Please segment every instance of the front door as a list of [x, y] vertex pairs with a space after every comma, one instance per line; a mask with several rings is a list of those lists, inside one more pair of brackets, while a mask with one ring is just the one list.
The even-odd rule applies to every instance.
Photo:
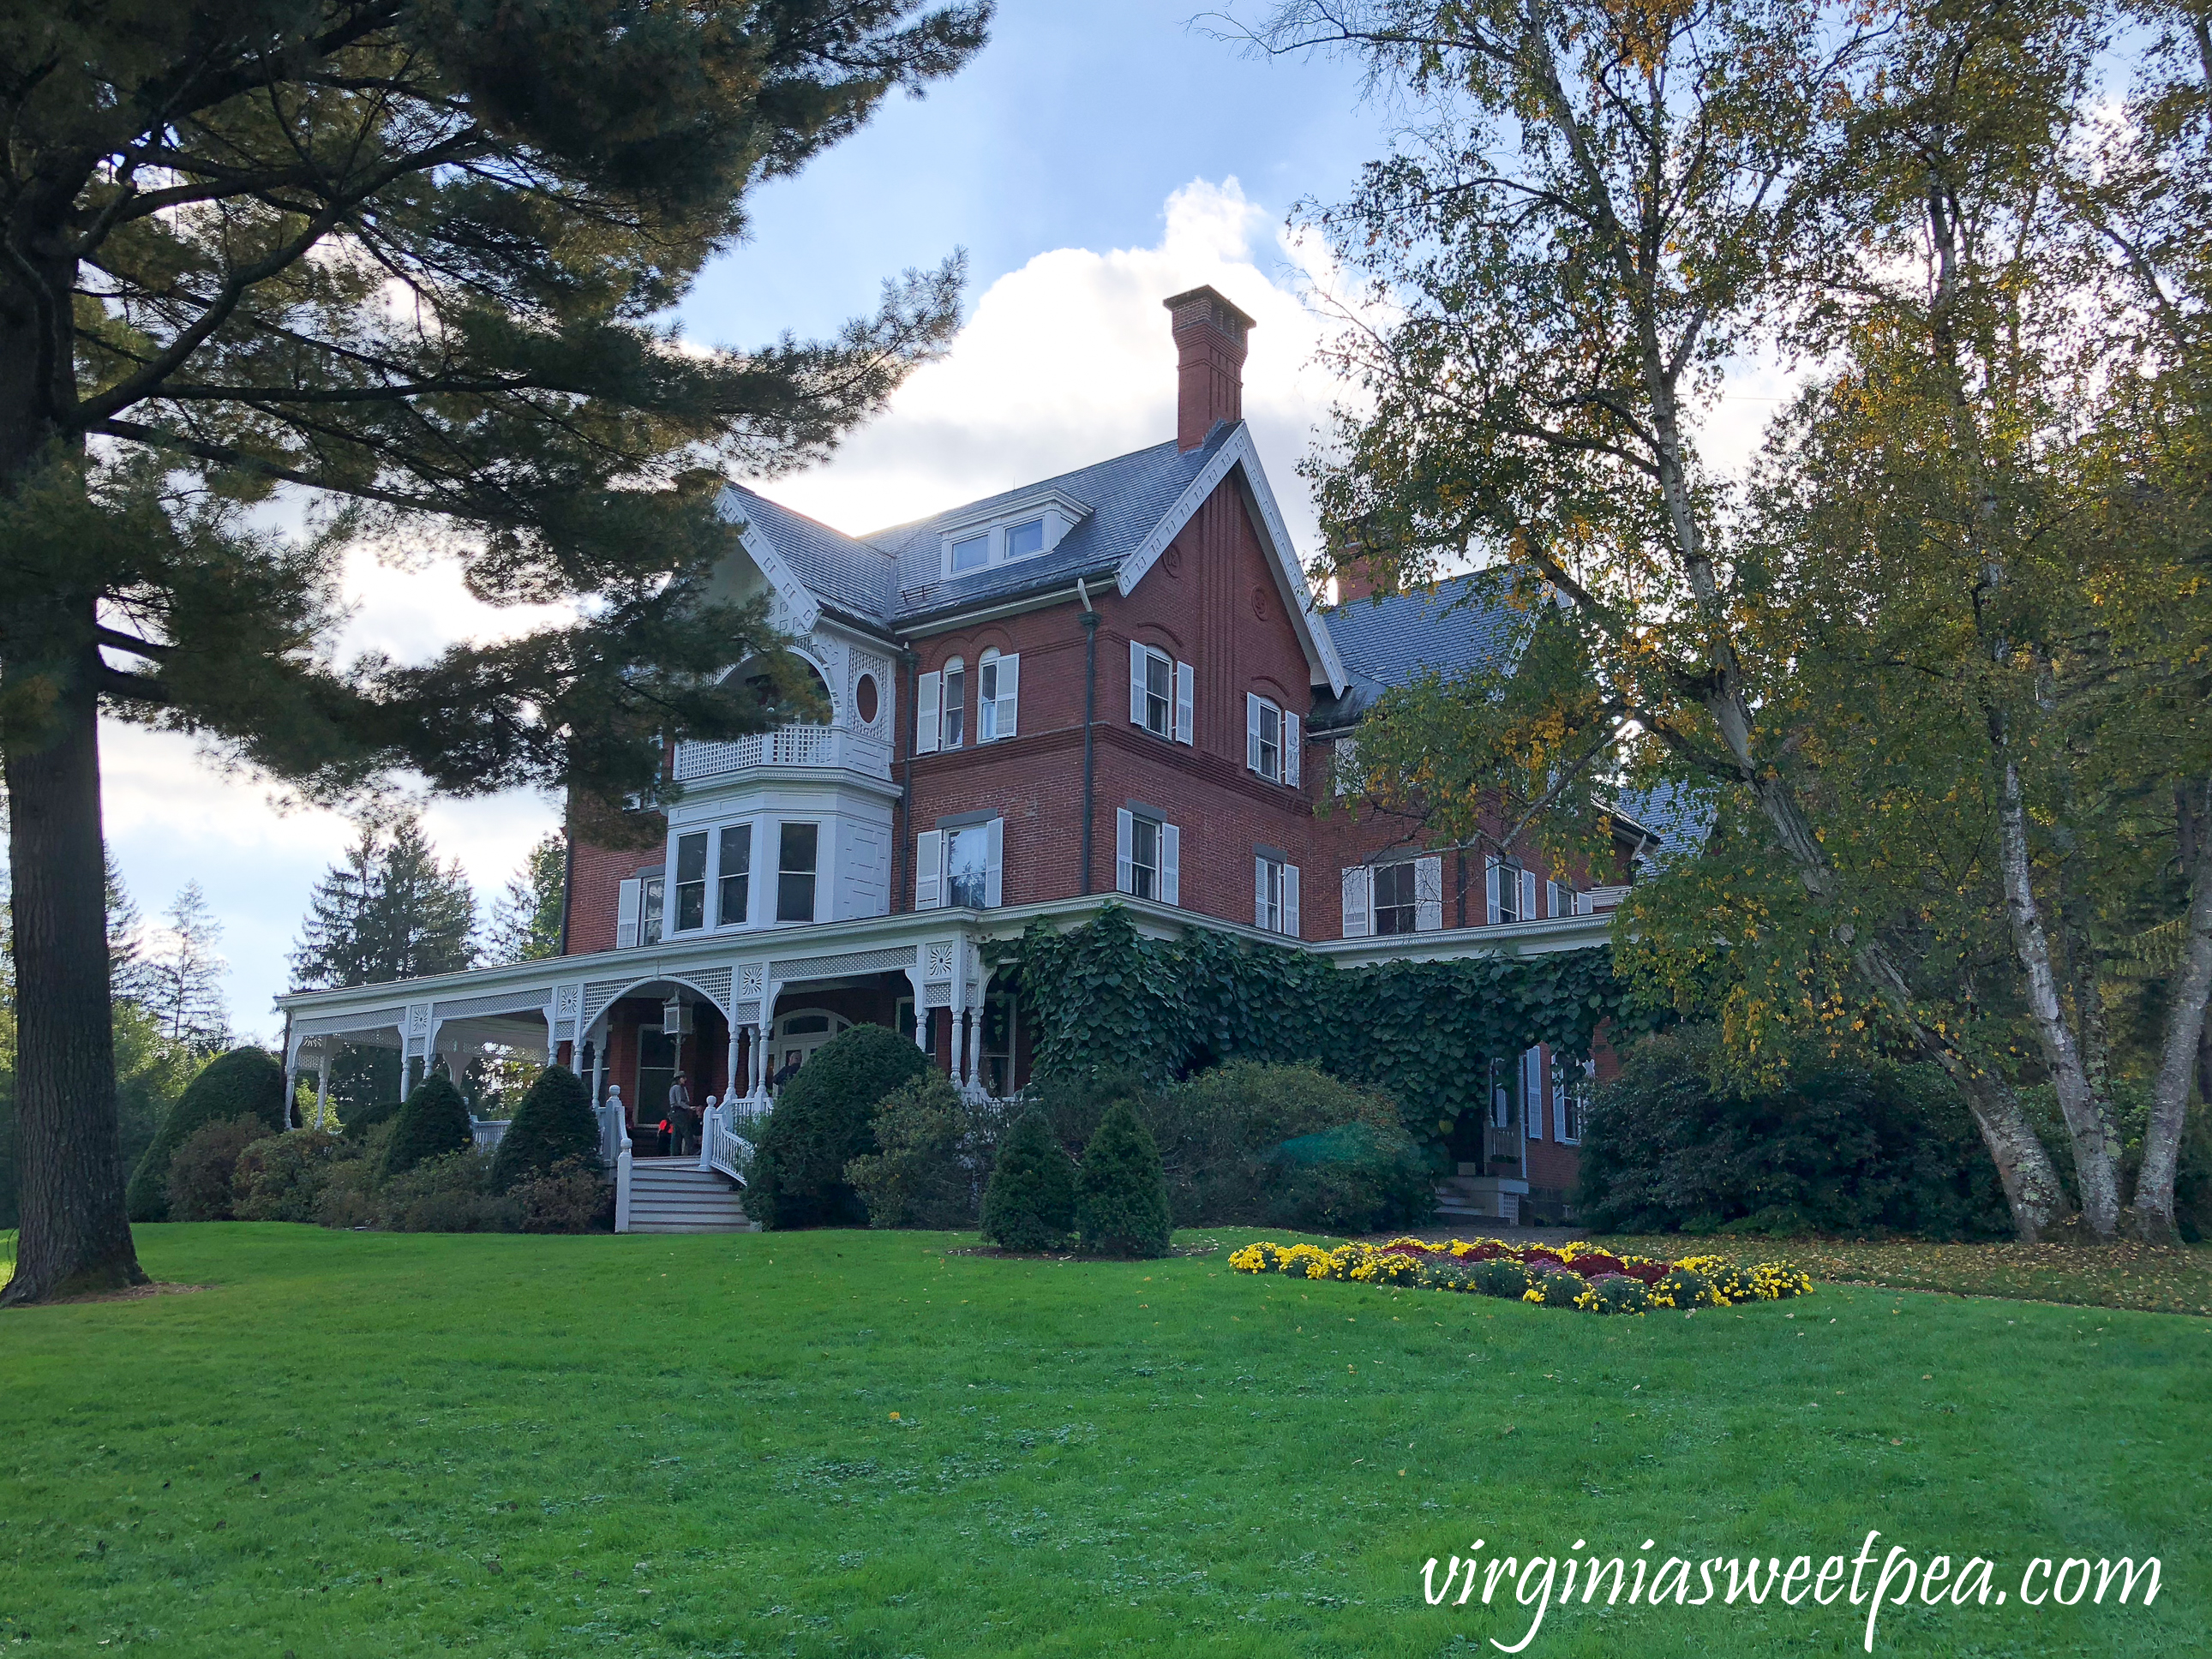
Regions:
[[658, 1126], [665, 1115], [669, 1091], [678, 1073], [680, 1039], [648, 1024], [638, 1029], [638, 1060], [633, 1139], [639, 1155], [656, 1155], [659, 1152]]
[[771, 1049], [776, 1077], [786, 1079], [833, 1036], [848, 1029], [851, 1022], [843, 1017], [822, 1010], [804, 1010], [781, 1016], [775, 1024], [775, 1039]]

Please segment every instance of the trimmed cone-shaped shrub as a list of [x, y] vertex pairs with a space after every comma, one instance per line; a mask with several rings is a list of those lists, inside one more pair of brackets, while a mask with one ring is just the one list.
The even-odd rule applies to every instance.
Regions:
[[1087, 1148], [1077, 1182], [1077, 1222], [1083, 1248], [1091, 1253], [1133, 1257], [1158, 1257], [1168, 1252], [1171, 1224], [1166, 1185], [1160, 1156], [1152, 1138], [1126, 1101], [1109, 1107]]
[[599, 1148], [599, 1128], [590, 1107], [587, 1086], [568, 1067], [550, 1064], [526, 1091], [495, 1152], [490, 1179], [494, 1193], [508, 1193], [570, 1158], [595, 1160]]
[[1009, 1250], [1034, 1251], [1063, 1249], [1075, 1222], [1076, 1171], [1043, 1110], [1033, 1109], [1018, 1120], [1002, 1142], [984, 1195], [981, 1228], [984, 1237]]
[[927, 1068], [928, 1061], [912, 1040], [885, 1027], [865, 1024], [853, 1026], [822, 1046], [782, 1090], [762, 1133], [745, 1200], [746, 1212], [767, 1229], [785, 1230], [818, 1225], [866, 1225], [866, 1207], [844, 1177], [849, 1162], [879, 1152], [872, 1126], [877, 1104]]
[[470, 1148], [473, 1143], [471, 1117], [465, 1100], [448, 1076], [441, 1072], [432, 1073], [410, 1094], [396, 1120], [391, 1140], [386, 1148], [382, 1172], [386, 1180], [407, 1172], [425, 1161]]
[[179, 1147], [196, 1130], [209, 1123], [242, 1117], [254, 1118], [272, 1133], [286, 1127], [283, 1066], [275, 1054], [257, 1047], [242, 1047], [219, 1055], [200, 1070], [167, 1113], [131, 1177], [126, 1194], [126, 1209], [131, 1222], [158, 1222], [168, 1218], [168, 1185], [171, 1164]]

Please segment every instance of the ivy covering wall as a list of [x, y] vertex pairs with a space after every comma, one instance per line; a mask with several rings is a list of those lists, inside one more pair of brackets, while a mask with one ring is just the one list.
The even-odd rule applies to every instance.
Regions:
[[1391, 1091], [1417, 1137], [1443, 1133], [1459, 1114], [1486, 1107], [1489, 1060], [1513, 1059], [1540, 1042], [1571, 1056], [1587, 1054], [1599, 1024], [1639, 1028], [1646, 1021], [1628, 1005], [1605, 950], [1341, 969], [1328, 960], [1195, 926], [1175, 940], [1141, 936], [1126, 909], [1110, 904], [1091, 924], [1064, 933], [1035, 922], [1012, 950], [1037, 1072], [1125, 1068], [1158, 1085], [1222, 1060], [1311, 1061], [1341, 1079]]

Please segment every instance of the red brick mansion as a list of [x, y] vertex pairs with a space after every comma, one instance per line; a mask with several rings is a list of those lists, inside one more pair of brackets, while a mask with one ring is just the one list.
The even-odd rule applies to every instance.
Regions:
[[[579, 845], [572, 854], [562, 956], [434, 979], [284, 997], [289, 1066], [313, 1072], [341, 1042], [399, 1048], [408, 1076], [493, 1044], [537, 1046], [579, 1069], [633, 1131], [659, 1118], [670, 1085], [763, 1103], [775, 1077], [855, 1021], [908, 1031], [965, 1086], [1001, 1095], [1024, 1085], [1030, 1061], [1018, 1001], [994, 977], [991, 945], [1042, 918], [1069, 927], [1118, 902], [1147, 930], [1211, 927], [1325, 954], [1342, 964], [1577, 949], [1603, 943], [1608, 911], [1641, 850], [1679, 834], [1679, 825], [1620, 817], [1616, 866], [1593, 873], [1550, 871], [1491, 854], [1425, 851], [1401, 825], [1331, 794], [1338, 757], [1378, 696], [1419, 672], [1474, 668], [1506, 647], [1508, 616], [1467, 578], [1419, 594], [1316, 601], [1241, 411], [1249, 319], [1210, 288], [1166, 301], [1179, 356], [1177, 429], [1172, 440], [908, 524], [852, 538], [733, 484], [720, 501], [742, 545], [722, 575], [732, 595], [769, 594], [774, 618], [818, 675], [830, 719], [722, 744], [680, 744], [665, 847], [646, 855]], [[1459, 1210], [1511, 1218], [1524, 1195], [1572, 1190], [1581, 1064], [1533, 1050], [1498, 1078], [1487, 1135], [1514, 1148], [1516, 1171], [1498, 1176], [1491, 1159], [1452, 1186]]]

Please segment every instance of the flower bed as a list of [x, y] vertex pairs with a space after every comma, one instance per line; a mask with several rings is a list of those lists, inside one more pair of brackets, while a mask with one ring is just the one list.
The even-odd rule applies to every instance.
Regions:
[[1784, 1299], [1811, 1292], [1810, 1276], [1785, 1262], [1763, 1262], [1745, 1267], [1717, 1255], [1693, 1255], [1674, 1261], [1611, 1253], [1579, 1243], [1558, 1247], [1515, 1246], [1493, 1238], [1435, 1243], [1401, 1237], [1380, 1246], [1354, 1242], [1327, 1250], [1313, 1245], [1257, 1242], [1232, 1253], [1229, 1262], [1235, 1271], [1255, 1273], [1274, 1272], [1315, 1279], [1337, 1279], [1489, 1295], [1598, 1313], [1641, 1313], [1651, 1308], [1725, 1307], [1748, 1301]]

